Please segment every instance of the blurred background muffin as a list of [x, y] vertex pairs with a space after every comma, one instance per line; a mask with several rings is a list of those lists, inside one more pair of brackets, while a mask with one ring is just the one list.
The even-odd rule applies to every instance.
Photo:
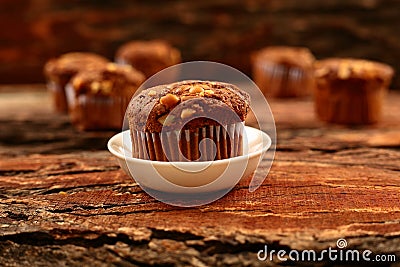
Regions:
[[317, 116], [322, 120], [328, 122], [346, 124], [369, 124], [378, 122], [382, 116], [382, 109], [385, 96], [393, 75], [393, 70], [390, 66], [381, 63], [358, 59], [342, 58], [333, 58], [329, 59], [321, 60], [316, 63], [315, 77], [316, 75], [315, 102], [315, 108]]
[[178, 49], [175, 48], [166, 42], [161, 40], [141, 41], [138, 40], [129, 42], [121, 46], [116, 52], [115, 61], [120, 64], [127, 64], [132, 66], [138, 70], [145, 74], [146, 78], [148, 78], [160, 71], [170, 66], [177, 64], [181, 62], [181, 55]]
[[145, 79], [144, 75], [130, 66], [122, 66], [112, 63], [102, 65], [98, 65], [96, 68], [83, 70], [73, 77], [70, 83], [67, 85], [66, 90], [68, 101], [70, 117], [73, 124], [80, 130], [97, 130], [110, 129], [121, 130], [126, 108], [134, 93]]
[[50, 59], [44, 66], [44, 73], [47, 80], [47, 86], [52, 96], [54, 108], [57, 112], [64, 113], [68, 112], [68, 106], [65, 91], [65, 87], [72, 77], [81, 70], [96, 68], [107, 63], [107, 59], [97, 54], [85, 52], [73, 52], [64, 54], [57, 58]]
[[303, 47], [293, 47], [275, 46], [273, 47], [267, 47], [257, 52], [252, 55], [253, 71], [253, 77], [255, 82], [258, 86], [265, 96], [278, 97], [301, 97], [310, 95], [313, 89], [314, 83], [313, 64], [315, 59], [310, 50]]

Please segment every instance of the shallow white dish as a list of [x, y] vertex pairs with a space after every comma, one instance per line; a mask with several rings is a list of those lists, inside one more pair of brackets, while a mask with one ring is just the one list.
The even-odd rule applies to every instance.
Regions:
[[245, 126], [244, 145], [244, 150], [246, 154], [242, 156], [222, 160], [199, 162], [163, 162], [139, 159], [131, 157], [131, 150], [132, 146], [129, 129], [112, 137], [108, 143], [108, 149], [117, 159], [122, 169], [131, 177], [144, 189], [151, 189], [163, 192], [174, 193], [203, 193], [229, 189], [235, 186], [241, 178], [246, 177], [255, 171], [263, 154], [268, 150], [271, 145], [271, 139], [267, 134], [257, 129], [251, 127]]

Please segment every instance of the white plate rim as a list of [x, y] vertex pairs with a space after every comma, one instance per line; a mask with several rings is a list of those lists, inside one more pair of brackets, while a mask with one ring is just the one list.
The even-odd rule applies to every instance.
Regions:
[[265, 152], [271, 147], [272, 141], [268, 134], [258, 129], [249, 126], [245, 126], [245, 131], [255, 131], [261, 133], [262, 137], [262, 140], [266, 140], [266, 144], [262, 148], [247, 154], [235, 157], [220, 160], [195, 162], [191, 161], [187, 162], [181, 162], [175, 161], [173, 162], [157, 161], [135, 158], [122, 154], [114, 149], [113, 146], [117, 141], [122, 139], [124, 133], [129, 132], [129, 130], [126, 130], [115, 135], [110, 138], [107, 144], [107, 147], [111, 154], [120, 159], [134, 163], [135, 162], [145, 163], [149, 163], [163, 165], [171, 165], [171, 164], [184, 166], [187, 165], [199, 164], [203, 165], [210, 164], [215, 165], [224, 164], [228, 161], [234, 162], [242, 160], [246, 158], [251, 158], [256, 157]]

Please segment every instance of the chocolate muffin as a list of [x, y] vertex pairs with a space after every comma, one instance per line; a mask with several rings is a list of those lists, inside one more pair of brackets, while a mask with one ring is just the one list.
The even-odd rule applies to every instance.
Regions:
[[68, 100], [70, 117], [72, 122], [78, 129], [83, 130], [116, 129], [121, 129], [125, 112], [131, 98], [137, 89], [145, 79], [144, 75], [136, 70], [129, 66], [120, 66], [113, 63], [110, 63], [99, 66], [94, 69], [87, 69], [81, 71], [71, 79], [71, 82], [67, 85], [66, 90]]
[[95, 68], [100, 65], [106, 64], [108, 61], [107, 59], [99, 55], [91, 53], [81, 52], [73, 52], [64, 54], [57, 58], [50, 59], [44, 66], [44, 73], [47, 80], [47, 86], [52, 96], [54, 108], [57, 112], [64, 113], [68, 112], [68, 106], [65, 91], [65, 87], [72, 77], [81, 70]]
[[393, 69], [388, 65], [376, 62], [358, 59], [346, 58], [331, 58], [323, 60], [317, 62], [315, 68], [316, 85], [315, 92], [315, 108], [317, 116], [323, 121], [344, 124], [369, 124], [378, 122], [382, 115], [383, 100], [393, 75]]
[[132, 140], [132, 156], [136, 158], [164, 161], [202, 161], [223, 159], [243, 155], [243, 139], [244, 121], [249, 110], [250, 99], [248, 94], [231, 84], [219, 82], [201, 81], [183, 81], [171, 84], [158, 86], [144, 90], [131, 101], [128, 108], [128, 117], [130, 132]]
[[286, 47], [278, 46], [276, 47], [267, 47], [255, 53], [252, 58], [253, 72], [253, 77], [255, 82], [266, 97], [267, 96], [282, 98], [287, 97], [303, 97], [311, 94], [314, 86], [313, 65], [315, 59], [309, 49], [302, 47]]
[[150, 41], [132, 41], [127, 43], [123, 45], [117, 50], [116, 54], [115, 61], [120, 64], [127, 64], [132, 66], [145, 74], [146, 78], [150, 77], [156, 73], [170, 66], [177, 64], [181, 62], [181, 56], [179, 50], [173, 47], [165, 41], [157, 40]]

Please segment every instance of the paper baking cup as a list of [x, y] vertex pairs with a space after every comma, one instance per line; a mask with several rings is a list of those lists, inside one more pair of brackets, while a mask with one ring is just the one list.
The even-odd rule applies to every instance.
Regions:
[[69, 83], [66, 87], [66, 92], [70, 118], [72, 123], [78, 128], [82, 130], [100, 130], [113, 129], [117, 130], [121, 129], [123, 122], [125, 111], [129, 103], [130, 98], [122, 96], [87, 95], [80, 95], [76, 96], [75, 91]]
[[279, 97], [298, 97], [310, 95], [313, 89], [314, 83], [312, 72], [296, 66], [289, 66], [277, 64], [269, 62], [257, 62], [254, 67], [254, 78], [256, 83], [264, 94], [268, 96]]
[[62, 113], [67, 113], [68, 111], [68, 106], [66, 96], [65, 87], [61, 85], [60, 84], [50, 80], [50, 81], [47, 82], [47, 87], [51, 95], [52, 100], [55, 111]]
[[192, 130], [172, 131], [157, 133], [135, 131], [131, 131], [132, 147], [132, 157], [137, 158], [158, 161], [209, 161], [230, 158], [243, 155], [243, 140], [244, 122], [222, 126], [208, 126], [199, 128]]
[[341, 124], [371, 124], [379, 122], [382, 118], [383, 102], [388, 88], [384, 86], [384, 83], [378, 80], [374, 81], [366, 81], [360, 82], [356, 80], [352, 81], [345, 80], [332, 82], [325, 78], [319, 78], [314, 95], [315, 95], [314, 100], [316, 114], [322, 121]]

